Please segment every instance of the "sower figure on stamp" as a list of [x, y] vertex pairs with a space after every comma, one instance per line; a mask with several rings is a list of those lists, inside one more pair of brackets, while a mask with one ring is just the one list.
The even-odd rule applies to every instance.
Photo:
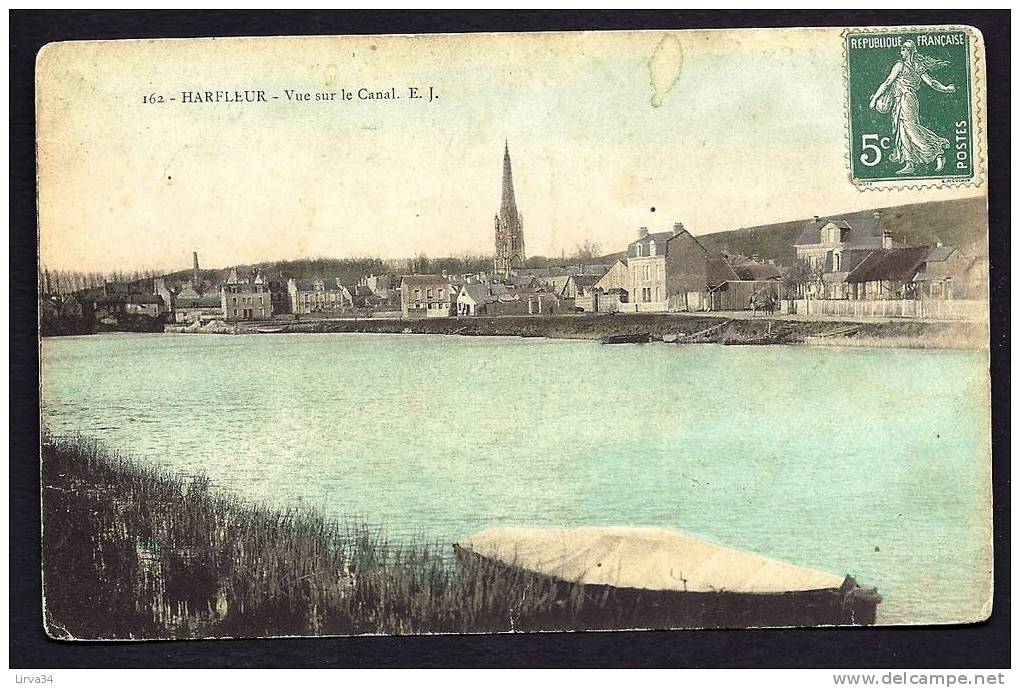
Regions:
[[945, 164], [945, 150], [950, 147], [950, 142], [919, 123], [919, 113], [916, 93], [922, 81], [939, 93], [953, 93], [957, 88], [952, 84], [944, 85], [930, 75], [930, 71], [948, 65], [945, 61], [918, 53], [913, 42], [908, 40], [900, 48], [901, 59], [894, 64], [888, 76], [871, 97], [869, 107], [884, 113], [891, 112], [895, 138], [891, 160], [904, 163], [896, 174], [913, 174], [916, 165], [927, 164], [934, 160], [936, 164], [936, 171], [941, 171]]

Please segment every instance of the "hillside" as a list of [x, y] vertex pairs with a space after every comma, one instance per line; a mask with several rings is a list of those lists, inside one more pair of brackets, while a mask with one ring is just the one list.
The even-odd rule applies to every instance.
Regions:
[[[911, 245], [933, 245], [937, 240], [956, 247], [967, 256], [987, 256], [987, 199], [979, 197], [948, 201], [881, 208], [882, 226], [892, 230], [895, 239]], [[793, 264], [796, 255], [793, 245], [804, 226], [812, 218], [803, 218], [798, 220], [700, 235], [698, 239], [710, 250], [725, 250], [746, 255], [757, 254], [785, 265]], [[828, 215], [830, 219], [842, 218], [853, 224], [858, 218], [871, 216], [872, 210]]]

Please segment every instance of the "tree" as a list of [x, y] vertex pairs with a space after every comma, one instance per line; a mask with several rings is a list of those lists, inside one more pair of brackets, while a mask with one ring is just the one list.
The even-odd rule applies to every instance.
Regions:
[[598, 259], [601, 255], [601, 248], [600, 244], [589, 239], [587, 239], [576, 245], [574, 253], [571, 257], [572, 260], [579, 262], [589, 262]]
[[805, 286], [814, 282], [820, 279], [820, 273], [812, 268], [807, 261], [799, 260], [791, 266], [783, 270], [782, 279], [787, 289], [787, 293], [793, 292], [799, 296], [803, 295]]

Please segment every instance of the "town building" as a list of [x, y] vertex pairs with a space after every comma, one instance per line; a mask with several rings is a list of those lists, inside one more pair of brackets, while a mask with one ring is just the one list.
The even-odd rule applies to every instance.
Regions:
[[973, 262], [953, 247], [939, 245], [876, 250], [872, 252], [847, 275], [846, 282], [849, 287], [849, 298], [869, 300], [886, 299], [932, 298], [951, 299], [966, 295], [969, 285], [970, 270]]
[[[666, 259], [667, 243], [675, 233], [671, 231], [649, 232], [648, 227], [641, 227], [637, 232], [637, 239], [627, 245], [627, 268], [630, 273], [630, 283], [627, 288], [630, 298], [630, 310], [634, 312], [659, 312], [668, 310], [666, 275]], [[683, 227], [678, 223], [674, 227]]]
[[378, 296], [385, 298], [389, 298], [398, 287], [399, 279], [392, 275], [388, 274], [377, 275], [372, 274], [367, 277], [363, 278], [359, 281], [359, 285], [365, 286]]
[[514, 291], [515, 296], [522, 305], [523, 314], [532, 315], [550, 315], [573, 312], [573, 301], [562, 297], [555, 293], [540, 288], [536, 290], [518, 290]]
[[517, 208], [514, 191], [510, 155], [506, 142], [503, 165], [502, 192], [500, 210], [494, 218], [495, 236], [494, 270], [497, 275], [508, 277], [524, 266], [525, 248], [522, 218]]
[[83, 308], [80, 302], [76, 299], [74, 295], [65, 295], [60, 301], [58, 317], [66, 319], [79, 319], [83, 317]]
[[272, 301], [268, 281], [260, 271], [254, 271], [248, 274], [241, 273], [235, 268], [231, 268], [227, 273], [220, 288], [220, 295], [222, 316], [225, 321], [258, 320], [270, 319], [273, 314]]
[[214, 292], [204, 295], [196, 295], [192, 297], [177, 295], [173, 312], [173, 321], [179, 324], [204, 323], [223, 318], [222, 302], [219, 294]]
[[670, 232], [650, 233], [645, 226], [640, 229], [637, 239], [628, 245], [626, 261], [618, 261], [594, 284], [590, 302], [586, 294], [576, 305], [584, 310], [642, 312], [724, 310], [749, 308], [752, 296], [767, 294], [778, 300], [782, 291], [781, 272], [778, 267], [755, 256], [751, 258], [736, 257], [733, 264], [723, 255], [711, 254], [701, 242], [677, 221]]
[[382, 307], [383, 308], [389, 307], [388, 300], [380, 297], [368, 286], [360, 284], [354, 285], [346, 285], [345, 287], [349, 295], [352, 307], [356, 311], [363, 311]]
[[787, 295], [780, 268], [772, 262], [755, 255], [748, 258], [741, 256], [732, 256], [717, 258], [708, 258], [706, 279], [709, 289], [707, 310], [742, 310], [751, 307], [752, 302], [759, 302], [764, 298], [776, 303]]
[[876, 211], [869, 216], [858, 216], [853, 223], [844, 218], [825, 218], [816, 216], [805, 224], [794, 245], [797, 259], [805, 262], [813, 269], [820, 272], [848, 272], [871, 251], [883, 248], [899, 248], [905, 245], [892, 242], [892, 234], [882, 229], [880, 212]]
[[541, 280], [547, 279], [553, 277], [566, 277], [572, 275], [590, 275], [598, 277], [603, 275], [610, 268], [612, 264], [595, 263], [585, 264], [580, 263], [576, 264], [553, 265], [540, 268], [524, 268], [516, 272], [521, 275], [531, 276]]
[[203, 323], [224, 318], [220, 294], [216, 291], [212, 291], [203, 293], [198, 291], [195, 280], [190, 280], [182, 284], [180, 288], [173, 296], [172, 321], [179, 324]]
[[575, 299], [580, 296], [583, 296], [593, 289], [598, 278], [591, 275], [571, 275], [566, 281], [563, 286], [557, 293], [564, 298]]
[[[161, 298], [154, 294], [130, 294], [112, 308], [112, 312], [118, 311], [126, 315], [143, 316], [154, 318], [159, 318], [166, 310]], [[109, 307], [114, 304], [108, 304]]]
[[505, 284], [488, 282], [490, 283], [467, 283], [460, 288], [456, 301], [456, 314], [461, 317], [474, 316], [486, 316], [505, 315], [512, 311], [524, 312], [524, 308], [517, 308], [508, 304], [515, 301], [520, 303]]
[[273, 277], [268, 280], [269, 292], [274, 316], [278, 316], [284, 314], [292, 313], [290, 295], [288, 289], [288, 280], [278, 277]]
[[401, 278], [399, 288], [400, 294], [401, 312], [406, 317], [447, 317], [453, 314], [453, 305], [456, 301], [455, 287], [443, 275], [406, 275]]
[[315, 314], [325, 316], [337, 316], [352, 311], [354, 307], [352, 296], [348, 288], [341, 284], [338, 278], [319, 278], [315, 279], [288, 279], [288, 292], [291, 312], [298, 315]]
[[794, 246], [798, 260], [804, 262], [810, 270], [812, 277], [803, 289], [807, 295], [816, 298], [837, 299], [850, 297], [850, 288], [846, 281], [847, 276], [873, 251], [884, 249], [907, 248], [906, 244], [895, 240], [891, 231], [882, 227], [880, 211], [869, 214], [859, 214], [851, 221], [844, 218], [825, 218], [818, 216], [806, 223]]
[[564, 299], [568, 299], [573, 302], [574, 311], [598, 312], [599, 295], [594, 286], [599, 278], [592, 275], [571, 275], [567, 280], [564, 285], [557, 293]]
[[631, 275], [630, 291], [632, 310], [636, 312], [654, 312], [667, 310], [665, 261], [667, 246], [666, 242], [673, 236], [672, 232], [649, 233], [648, 227], [640, 227], [637, 240], [631, 242], [627, 247], [628, 265]]
[[630, 286], [630, 270], [625, 259], [619, 259], [608, 267], [595, 283], [595, 287], [607, 293], [615, 289], [619, 289], [628, 290]]
[[174, 312], [176, 295], [168, 286], [165, 278], [153, 278], [153, 294], [159, 297], [162, 301], [166, 312], [172, 316]]
[[690, 311], [705, 310], [707, 306], [705, 296], [708, 290], [716, 286], [710, 278], [710, 257], [707, 249], [678, 222], [674, 224], [672, 233], [664, 242], [665, 248], [661, 263], [665, 273], [663, 280], [667, 310], [676, 311]]
[[919, 295], [929, 298], [986, 298], [986, 293], [980, 291], [980, 280], [975, 280], [972, 268], [976, 261], [965, 256], [954, 247], [939, 243], [930, 250], [914, 279]]

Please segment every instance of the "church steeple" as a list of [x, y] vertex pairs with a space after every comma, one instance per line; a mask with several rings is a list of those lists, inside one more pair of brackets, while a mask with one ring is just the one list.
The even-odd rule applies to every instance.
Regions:
[[518, 222], [518, 213], [515, 198], [513, 185], [511, 159], [508, 148], [508, 141], [506, 141], [503, 163], [502, 191], [501, 204], [499, 215], [502, 220], [514, 224]]
[[512, 167], [507, 140], [505, 142], [503, 165], [502, 190], [500, 209], [495, 218], [495, 247], [494, 268], [497, 273], [508, 276], [517, 269], [523, 267], [524, 255], [523, 223], [516, 205], [512, 175]]

